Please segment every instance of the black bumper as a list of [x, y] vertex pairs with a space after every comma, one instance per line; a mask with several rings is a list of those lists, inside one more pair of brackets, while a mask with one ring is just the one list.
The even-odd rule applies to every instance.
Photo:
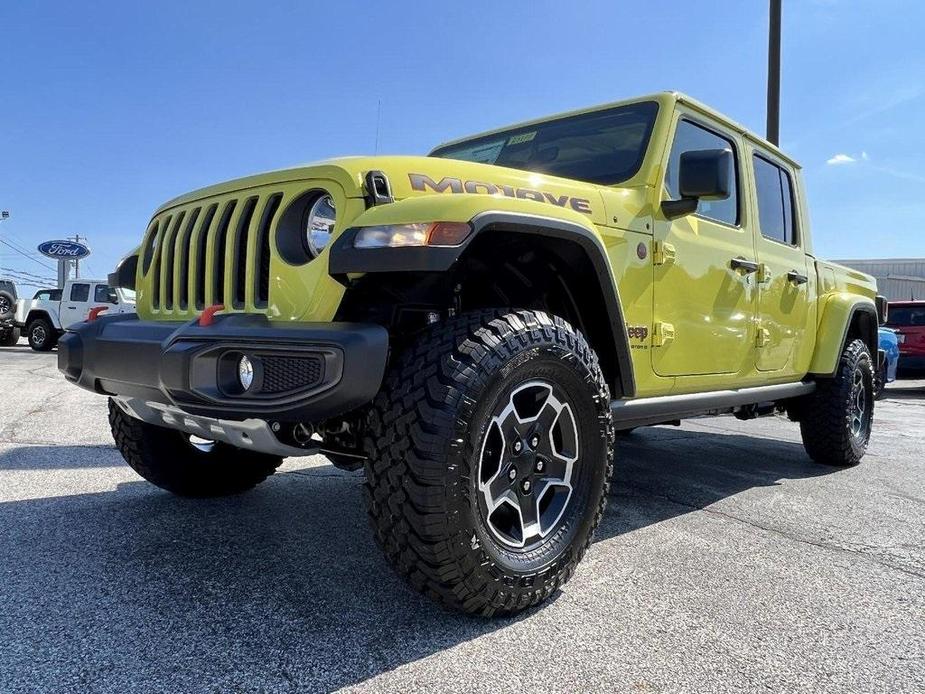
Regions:
[[[287, 421], [320, 421], [370, 402], [381, 386], [388, 354], [388, 332], [374, 324], [326, 323], [271, 324], [262, 314], [218, 314], [210, 326], [200, 326], [197, 321], [179, 323], [139, 321], [136, 314], [124, 314], [75, 325], [58, 342], [58, 368], [71, 382], [99, 394], [133, 397], [177, 406], [191, 414], [224, 419], [260, 418]], [[243, 393], [237, 374], [237, 363], [244, 354], [255, 364], [253, 385]]]

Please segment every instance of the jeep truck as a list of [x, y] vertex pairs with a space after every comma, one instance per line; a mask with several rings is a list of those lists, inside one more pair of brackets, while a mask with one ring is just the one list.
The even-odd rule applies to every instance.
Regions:
[[137, 315], [103, 315], [71, 327], [59, 342], [59, 368], [71, 382], [109, 398], [109, 419], [117, 448], [140, 476], [175, 494], [198, 497], [239, 493], [263, 481], [288, 456], [324, 453], [336, 466], [365, 472], [365, 500], [375, 537], [390, 562], [417, 589], [447, 607], [485, 615], [510, 614], [544, 601], [572, 575], [603, 515], [614, 459], [615, 431], [706, 415], [733, 414], [741, 418], [784, 413], [799, 424], [808, 457], [822, 465], [851, 466], [862, 460], [870, 438], [880, 313], [885, 305], [870, 276], [815, 258], [800, 166], [778, 148], [686, 95], [663, 93], [516, 125], [441, 145], [426, 156], [345, 158], [233, 180], [172, 199], [154, 212], [138, 248], [120, 263], [110, 282], [137, 291]]
[[135, 312], [133, 291], [127, 289], [110, 287], [105, 280], [79, 278], [67, 280], [62, 289], [44, 289], [37, 292], [31, 300], [21, 299], [16, 304], [15, 324], [24, 332], [32, 349], [36, 351], [49, 351], [56, 345], [60, 336], [69, 326], [85, 320], [94, 308], [100, 312], [106, 309], [111, 315]]

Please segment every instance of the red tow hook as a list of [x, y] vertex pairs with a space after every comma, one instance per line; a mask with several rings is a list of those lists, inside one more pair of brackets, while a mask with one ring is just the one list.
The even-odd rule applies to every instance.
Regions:
[[207, 327], [213, 324], [215, 314], [224, 310], [224, 305], [220, 304], [215, 304], [204, 309], [199, 319], [199, 326], [203, 327]]
[[87, 322], [92, 322], [96, 320], [101, 313], [107, 311], [109, 307], [105, 306], [95, 306], [90, 309], [87, 318]]

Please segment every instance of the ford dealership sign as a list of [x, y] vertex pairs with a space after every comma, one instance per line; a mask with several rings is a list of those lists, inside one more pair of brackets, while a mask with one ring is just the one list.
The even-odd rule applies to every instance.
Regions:
[[45, 241], [37, 247], [40, 253], [48, 257], [60, 260], [76, 260], [84, 258], [90, 255], [90, 249], [86, 246], [80, 243], [64, 240]]

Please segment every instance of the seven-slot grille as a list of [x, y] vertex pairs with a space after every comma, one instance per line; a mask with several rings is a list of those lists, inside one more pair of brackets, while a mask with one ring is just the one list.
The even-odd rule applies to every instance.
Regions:
[[270, 257], [270, 231], [279, 210], [282, 192], [265, 195], [250, 195], [237, 199], [197, 204], [163, 213], [154, 220], [148, 232], [142, 271], [151, 291], [151, 307], [157, 311], [176, 313], [199, 311], [208, 305], [221, 304], [234, 309], [266, 309], [269, 297]]

